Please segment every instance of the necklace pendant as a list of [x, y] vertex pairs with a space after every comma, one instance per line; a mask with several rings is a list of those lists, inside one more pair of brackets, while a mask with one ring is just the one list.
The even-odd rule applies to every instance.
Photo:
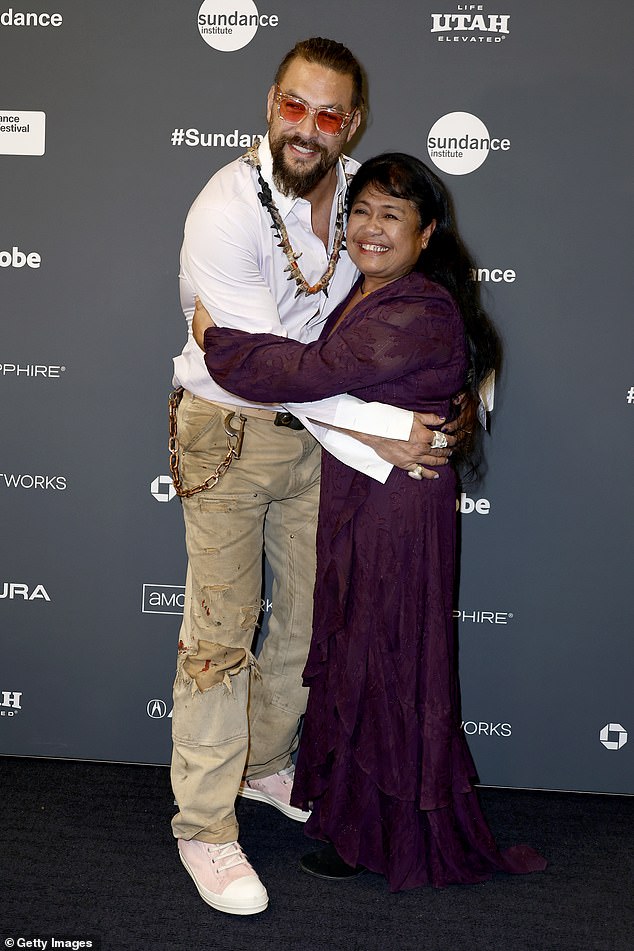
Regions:
[[[333, 275], [344, 241], [344, 200], [342, 194], [338, 195], [333, 248], [325, 273], [317, 284], [309, 286], [296, 261], [302, 256], [302, 252], [297, 253], [293, 251], [284, 222], [274, 201], [269, 183], [263, 177], [259, 157], [258, 144], [256, 143], [242, 156], [242, 160], [255, 170], [261, 190], [257, 194], [259, 201], [268, 212], [272, 220], [271, 228], [279, 242], [276, 247], [282, 249], [289, 263], [283, 272], [289, 272], [286, 280], [295, 280], [297, 285], [296, 298], [303, 292], [307, 296], [318, 293], [323, 290], [327, 297], [327, 287]], [[345, 160], [340, 156], [341, 167], [348, 183], [351, 176], [347, 174]]]

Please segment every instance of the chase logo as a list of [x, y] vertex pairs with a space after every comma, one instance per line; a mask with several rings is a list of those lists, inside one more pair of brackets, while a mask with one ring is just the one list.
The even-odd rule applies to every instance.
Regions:
[[155, 478], [152, 482], [150, 488], [152, 494], [155, 499], [160, 502], [170, 502], [176, 495], [171, 477], [163, 475]]
[[184, 586], [153, 584], [143, 584], [142, 613], [152, 613], [178, 615], [183, 615], [185, 596], [185, 590]]
[[613, 750], [619, 750], [627, 743], [628, 737], [628, 733], [620, 723], [609, 723], [599, 732], [600, 740], [606, 749]]
[[253, 0], [204, 0], [199, 9], [197, 22], [200, 35], [207, 44], [218, 50], [231, 52], [243, 48], [253, 39], [259, 27], [277, 27], [279, 23], [278, 15], [260, 14]]

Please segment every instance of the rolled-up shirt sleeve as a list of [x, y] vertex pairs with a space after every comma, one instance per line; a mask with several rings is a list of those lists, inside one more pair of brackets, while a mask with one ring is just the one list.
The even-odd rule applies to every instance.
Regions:
[[232, 217], [230, 205], [227, 209], [209, 208], [202, 203], [194, 205], [187, 218], [180, 265], [180, 281], [181, 303], [190, 328], [194, 310], [194, 295], [198, 295], [219, 326], [247, 331], [251, 333], [266, 333], [287, 336], [282, 326], [274, 298], [263, 277], [258, 259], [256, 237], [257, 220], [250, 221], [249, 209], [241, 208], [240, 213]]

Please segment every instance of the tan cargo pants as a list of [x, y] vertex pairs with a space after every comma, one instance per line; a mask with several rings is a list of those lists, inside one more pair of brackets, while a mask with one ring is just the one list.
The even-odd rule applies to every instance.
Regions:
[[[297, 742], [298, 723], [306, 705], [307, 691], [300, 682], [311, 636], [320, 460], [320, 446], [307, 431], [275, 426], [272, 421], [248, 416], [240, 460], [236, 458], [216, 486], [182, 501], [189, 562], [176, 677], [174, 685], [172, 783], [179, 810], [172, 823], [175, 837], [213, 842], [233, 841], [239, 836], [233, 805], [243, 776], [267, 776], [287, 766]], [[185, 391], [178, 410], [178, 437], [181, 478], [186, 489], [206, 480], [226, 454], [225, 411]], [[274, 577], [268, 633], [257, 663], [250, 650], [260, 609], [263, 547]]]

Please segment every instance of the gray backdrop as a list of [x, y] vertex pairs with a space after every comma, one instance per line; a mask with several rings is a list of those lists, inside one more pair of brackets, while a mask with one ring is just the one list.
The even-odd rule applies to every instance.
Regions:
[[[634, 387], [629, 248], [632, 216], [630, 86], [633, 5], [509, 0], [471, 5], [410, 0], [388, 6], [381, 2], [259, 3], [257, 29], [207, 35], [217, 46], [228, 40], [240, 49], [214, 49], [198, 30], [199, 2], [61, 0], [0, 5], [0, 235], [2, 438], [0, 485], [2, 528], [0, 572], [0, 753], [150, 763], [169, 762], [170, 693], [185, 567], [180, 502], [170, 498], [166, 446], [166, 405], [173, 356], [182, 346], [185, 328], [177, 293], [178, 255], [186, 211], [207, 178], [264, 128], [264, 104], [274, 67], [299, 37], [327, 34], [349, 44], [367, 70], [371, 114], [351, 151], [360, 160], [390, 147], [428, 158], [428, 138], [434, 125], [457, 142], [477, 119], [488, 129], [491, 147], [467, 148], [453, 173], [440, 171], [455, 197], [461, 228], [485, 272], [484, 295], [505, 339], [506, 358], [487, 444], [489, 475], [463, 498], [461, 583], [458, 603], [464, 724], [484, 784], [634, 793], [632, 669], [631, 549]], [[251, 0], [207, 0], [200, 12], [211, 17], [254, 12]]]

